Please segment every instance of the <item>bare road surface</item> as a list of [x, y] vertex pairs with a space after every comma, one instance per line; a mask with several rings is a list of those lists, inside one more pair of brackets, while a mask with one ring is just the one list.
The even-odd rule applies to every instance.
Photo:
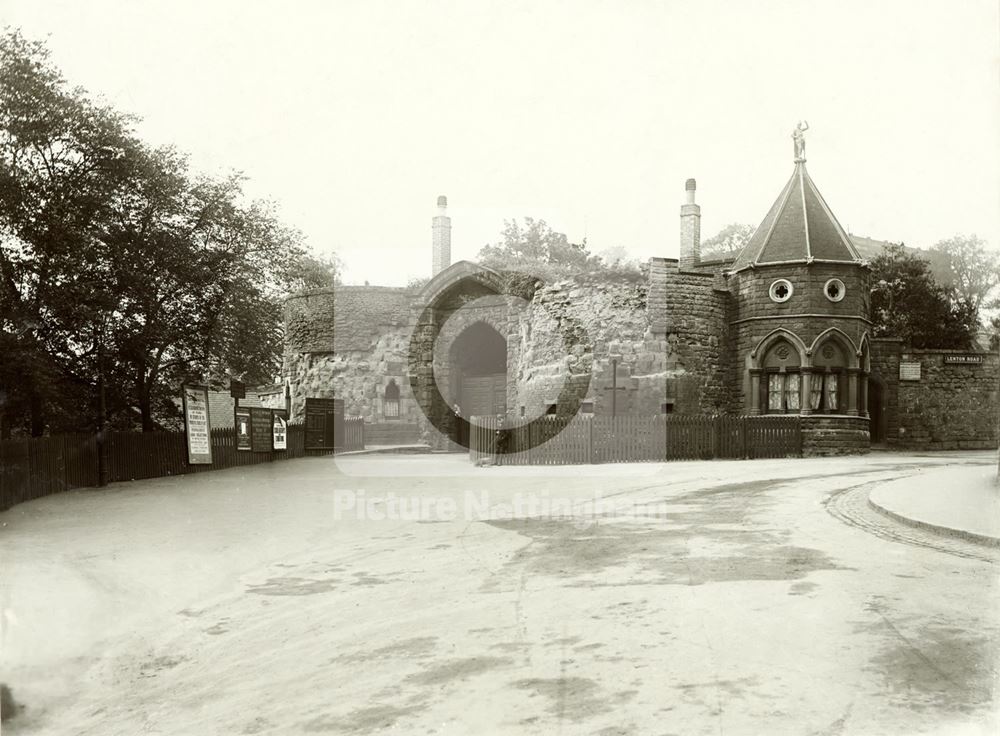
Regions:
[[997, 551], [903, 526], [872, 512], [864, 502], [869, 487], [933, 466], [994, 462], [991, 453], [926, 456], [878, 454], [861, 458], [537, 468], [474, 468], [461, 456], [366, 456], [310, 459], [127, 484], [39, 499], [0, 514], [1, 677], [25, 709], [4, 726], [4, 734], [604, 734], [995, 734], [998, 621]]

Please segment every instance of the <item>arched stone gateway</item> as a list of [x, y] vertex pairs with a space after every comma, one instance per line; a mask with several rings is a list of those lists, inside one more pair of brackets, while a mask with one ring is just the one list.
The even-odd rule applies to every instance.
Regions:
[[507, 400], [507, 339], [486, 322], [478, 321], [465, 329], [451, 344], [449, 351], [449, 364], [451, 368], [448, 387], [450, 395], [466, 417], [487, 415], [506, 414]]
[[[551, 307], [539, 305], [512, 292], [502, 273], [461, 261], [438, 274], [421, 292], [421, 302], [414, 305], [409, 356], [409, 377], [412, 394], [423, 413], [422, 436], [424, 441], [440, 449], [450, 446], [460, 450], [467, 432], [467, 421], [474, 416], [505, 414], [512, 420], [518, 391], [517, 380], [525, 348], [522, 328], [530, 331], [531, 311], [546, 313]], [[553, 402], [566, 415], [574, 415], [589, 388], [590, 372], [574, 375], [565, 370], [551, 389]], [[581, 353], [592, 353], [583, 328], [571, 314], [560, 313], [552, 340], [561, 345], [561, 362], [573, 359], [572, 348]]]
[[445, 447], [449, 438], [461, 447], [464, 437], [460, 419], [506, 405], [508, 351], [507, 347], [508, 299], [501, 294], [504, 287], [502, 276], [494, 270], [462, 260], [438, 273], [421, 291], [412, 308], [409, 362], [409, 376], [412, 393], [425, 416], [421, 422], [423, 440], [439, 449]]
[[291, 421], [302, 422], [308, 398], [338, 398], [348, 414], [363, 417], [370, 444], [427, 443], [437, 448], [452, 447], [468, 417], [502, 412], [513, 424], [552, 423], [545, 415], [569, 418], [579, 413], [602, 417], [659, 415], [794, 415], [771, 424], [799, 424], [806, 455], [866, 451], [870, 435], [888, 444], [938, 448], [996, 446], [997, 425], [989, 408], [997, 405], [996, 352], [913, 350], [890, 336], [871, 338], [871, 272], [865, 260], [879, 243], [846, 234], [798, 158], [789, 181], [741, 253], [734, 258], [703, 260], [700, 254], [700, 206], [695, 203], [695, 181], [689, 179], [681, 212], [680, 259], [653, 257], [641, 271], [605, 269], [562, 275], [546, 284], [528, 274], [511, 274], [464, 261], [449, 265], [450, 225], [442, 198], [434, 225], [434, 277], [423, 287], [338, 286], [288, 297], [282, 381], [288, 386]]

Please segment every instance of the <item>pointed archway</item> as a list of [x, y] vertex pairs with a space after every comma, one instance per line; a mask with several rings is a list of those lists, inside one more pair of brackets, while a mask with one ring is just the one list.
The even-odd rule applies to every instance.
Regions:
[[507, 399], [507, 343], [505, 338], [490, 325], [483, 322], [476, 322], [465, 329], [453, 342], [449, 351], [451, 390], [466, 417], [505, 414]]

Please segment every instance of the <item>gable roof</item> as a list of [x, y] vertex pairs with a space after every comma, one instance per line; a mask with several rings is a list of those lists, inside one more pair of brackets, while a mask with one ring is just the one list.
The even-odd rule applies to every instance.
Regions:
[[804, 161], [797, 161], [793, 173], [762, 222], [733, 263], [731, 270], [735, 272], [752, 266], [794, 262], [860, 262], [862, 258], [850, 238], [837, 220], [808, 174]]

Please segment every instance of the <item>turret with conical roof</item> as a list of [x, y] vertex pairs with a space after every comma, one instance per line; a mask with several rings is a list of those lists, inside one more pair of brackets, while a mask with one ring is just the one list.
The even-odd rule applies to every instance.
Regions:
[[866, 412], [866, 371], [870, 320], [869, 269], [806, 170], [804, 132], [808, 126], [800, 123], [793, 135], [795, 143], [794, 171], [755, 232], [728, 270], [734, 302], [733, 337], [742, 394], [742, 410], [752, 414], [820, 414], [863, 418]]
[[731, 267], [732, 271], [761, 265], [817, 262], [840, 263], [859, 263], [862, 259], [850, 238], [835, 217], [808, 173], [804, 160], [797, 160], [792, 175], [765, 217]]

